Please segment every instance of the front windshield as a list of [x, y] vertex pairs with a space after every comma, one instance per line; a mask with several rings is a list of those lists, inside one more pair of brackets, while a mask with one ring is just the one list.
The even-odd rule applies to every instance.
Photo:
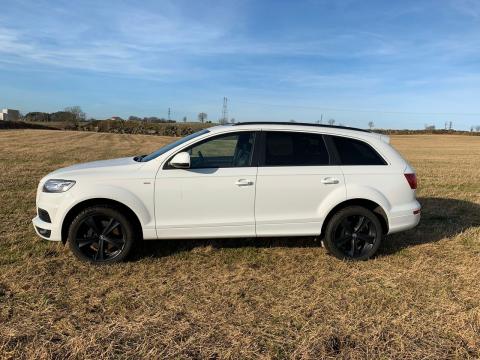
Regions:
[[210, 131], [207, 129], [203, 129], [203, 130], [196, 132], [178, 140], [172, 143], [168, 144], [152, 153], [143, 157], [140, 161], [142, 162], [146, 162], [156, 158], [161, 155], [178, 146], [188, 141], [204, 134], [208, 133]]

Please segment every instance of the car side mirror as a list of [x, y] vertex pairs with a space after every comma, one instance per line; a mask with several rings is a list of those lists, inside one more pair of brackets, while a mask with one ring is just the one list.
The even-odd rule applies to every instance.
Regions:
[[190, 168], [190, 154], [187, 152], [180, 152], [175, 155], [169, 163], [172, 167], [180, 169], [186, 169]]

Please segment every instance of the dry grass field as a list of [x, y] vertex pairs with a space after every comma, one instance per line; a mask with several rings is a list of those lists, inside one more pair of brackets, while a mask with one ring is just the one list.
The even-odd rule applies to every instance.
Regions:
[[366, 262], [342, 262], [330, 256], [312, 239], [253, 239], [186, 241], [155, 241], [141, 244], [130, 262], [113, 266], [97, 267], [78, 262], [62, 244], [44, 242], [36, 237], [30, 222], [35, 212], [35, 191], [39, 179], [54, 169], [79, 162], [146, 153], [171, 140], [163, 137], [35, 130], [0, 130], [0, 358], [29, 358], [195, 358], [397, 358], [401, 359], [480, 358], [480, 137], [447, 135], [393, 136], [392, 142], [416, 168], [419, 179], [418, 197], [423, 206], [423, 218], [417, 229], [388, 237], [376, 258]]

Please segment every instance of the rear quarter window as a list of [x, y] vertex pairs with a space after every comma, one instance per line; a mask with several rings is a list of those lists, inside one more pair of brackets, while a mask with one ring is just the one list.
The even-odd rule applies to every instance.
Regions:
[[333, 142], [337, 151], [341, 165], [388, 165], [385, 161], [372, 146], [371, 146], [365, 142], [359, 140], [337, 136], [330, 136]]

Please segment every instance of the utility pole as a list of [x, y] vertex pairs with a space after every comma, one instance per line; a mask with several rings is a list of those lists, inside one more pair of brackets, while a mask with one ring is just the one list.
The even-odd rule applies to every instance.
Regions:
[[227, 97], [224, 97], [223, 99], [222, 116], [220, 123], [223, 124], [227, 124], [228, 122], [228, 101]]

